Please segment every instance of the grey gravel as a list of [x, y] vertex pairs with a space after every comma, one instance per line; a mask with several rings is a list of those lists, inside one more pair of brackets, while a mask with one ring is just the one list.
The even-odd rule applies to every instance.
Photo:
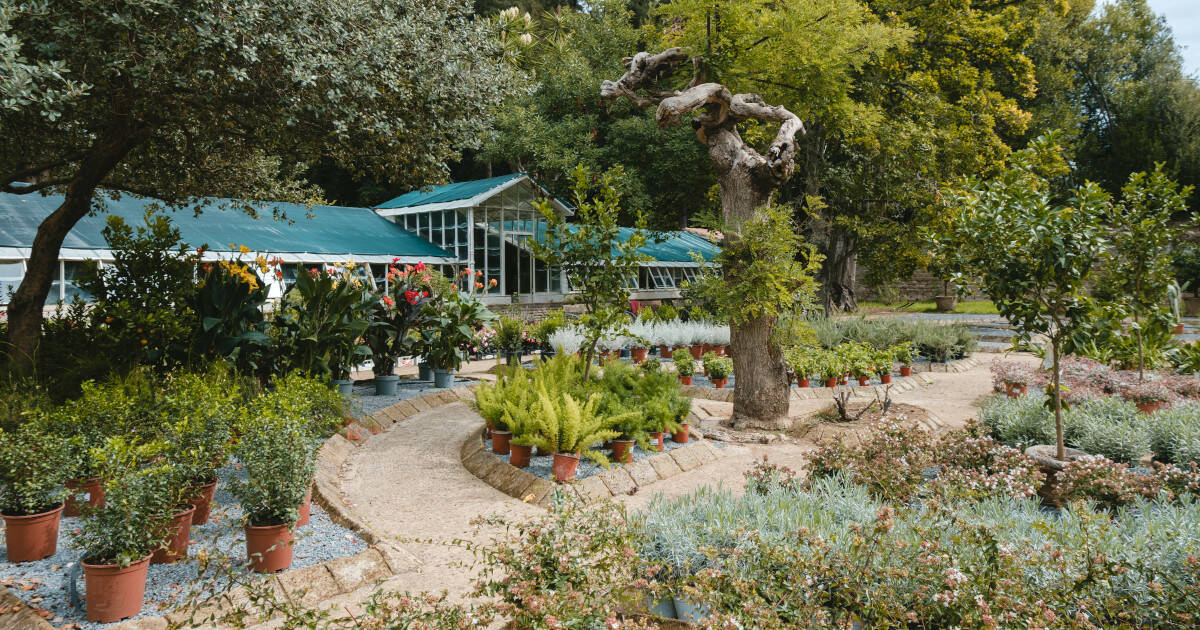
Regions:
[[[446, 388], [434, 388], [432, 380], [420, 380], [416, 378], [401, 378], [398, 383], [396, 395], [376, 395], [374, 380], [356, 381], [353, 387], [353, 398], [364, 416], [388, 407], [401, 401], [434, 392], [444, 391]], [[451, 383], [451, 387], [457, 387], [474, 383], [471, 379], [457, 378]]]
[[[70, 548], [70, 532], [78, 526], [79, 518], [64, 518], [60, 526], [58, 553], [38, 562], [15, 564], [7, 562], [7, 549], [0, 550], [0, 580], [18, 596], [35, 607], [49, 610], [53, 615], [47, 620], [56, 626], [74, 623], [87, 630], [115, 625], [86, 622], [84, 610], [70, 607], [67, 586], [70, 570], [83, 554], [80, 550]], [[189, 554], [193, 559], [201, 549], [217, 557], [226, 556], [236, 563], [246, 563], [245, 548], [241, 525], [242, 510], [228, 490], [228, 479], [240, 473], [231, 466], [219, 471], [221, 482], [218, 486], [209, 522], [192, 528]], [[355, 533], [335, 523], [313, 502], [310, 523], [297, 529], [292, 570], [363, 552], [368, 546]], [[198, 565], [195, 560], [170, 564], [151, 564], [148, 571], [144, 605], [140, 617], [161, 615], [180, 603], [194, 589], [212, 593], [212, 579], [197, 583]], [[84, 580], [81, 575], [77, 583], [80, 594], [84, 594]], [[31, 590], [21, 590], [25, 584], [36, 584]]]
[[[523, 469], [527, 472], [541, 478], [553, 480], [553, 456], [547, 455], [539, 456], [535, 454], [530, 459], [530, 466]], [[607, 470], [585, 457], [580, 460], [576, 472], [575, 479], [581, 479], [600, 474]], [[634, 444], [632, 457], [633, 461], [642, 461], [660, 452], [658, 451], [648, 452]], [[662, 452], [667, 452], [685, 446], [670, 439], [670, 434], [665, 434], [664, 439], [664, 448]], [[510, 455], [493, 455], [506, 463], [510, 461]], [[488, 452], [492, 452], [492, 444], [490, 439], [485, 439], [485, 446]]]

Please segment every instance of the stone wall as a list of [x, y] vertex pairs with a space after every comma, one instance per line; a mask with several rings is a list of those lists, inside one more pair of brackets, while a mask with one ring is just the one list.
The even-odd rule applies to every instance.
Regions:
[[[896, 280], [886, 285], [898, 293], [899, 300], [907, 301], [925, 301], [943, 293], [944, 287], [943, 281], [922, 268], [907, 278]], [[861, 301], [875, 301], [879, 299], [879, 291], [868, 286], [865, 282], [866, 270], [863, 266], [859, 264], [855, 287], [857, 298]], [[975, 287], [971, 287], [966, 299], [980, 299], [984, 297]]]

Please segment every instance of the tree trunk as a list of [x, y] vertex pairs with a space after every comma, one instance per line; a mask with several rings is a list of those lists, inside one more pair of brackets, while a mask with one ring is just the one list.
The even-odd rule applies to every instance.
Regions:
[[1060, 461], [1066, 461], [1065, 452], [1064, 429], [1062, 414], [1060, 382], [1061, 377], [1060, 370], [1060, 340], [1057, 334], [1051, 338], [1053, 380], [1053, 402], [1056, 431], [1056, 458]]
[[43, 309], [50, 288], [57, 274], [60, 250], [65, 237], [81, 218], [89, 213], [95, 189], [129, 151], [148, 136], [151, 130], [147, 127], [133, 129], [122, 121], [117, 123], [100, 139], [95, 143], [81, 162], [78, 171], [67, 186], [64, 202], [40, 224], [34, 240], [26, 272], [8, 307], [9, 339], [11, 346], [11, 361], [19, 373], [32, 374], [43, 321]]
[[825, 312], [830, 315], [840, 312], [854, 311], [858, 309], [857, 299], [855, 291], [857, 269], [854, 238], [838, 228], [831, 228], [826, 246], [825, 259], [822, 265], [820, 275]]

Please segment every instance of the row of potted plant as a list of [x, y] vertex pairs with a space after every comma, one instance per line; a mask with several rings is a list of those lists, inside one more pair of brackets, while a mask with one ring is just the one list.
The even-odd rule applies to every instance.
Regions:
[[293, 376], [278, 380], [275, 390], [243, 402], [248, 393], [230, 373], [215, 369], [205, 374], [173, 374], [162, 383], [153, 383], [142, 374], [108, 385], [85, 384], [84, 397], [61, 406], [32, 409], [23, 423], [0, 430], [0, 510], [6, 522], [6, 544], [10, 562], [38, 561], [56, 553], [59, 524], [64, 513], [83, 517], [72, 534], [72, 545], [84, 550], [83, 565], [87, 586], [87, 619], [108, 622], [135, 615], [141, 610], [148, 565], [187, 559], [191, 526], [207, 522], [219, 471], [232, 458], [244, 466], [245, 478], [231, 478], [231, 490], [244, 509], [248, 560], [255, 571], [276, 571], [291, 564], [291, 529], [306, 522], [316, 448], [343, 412], [343, 402], [320, 381]]
[[900, 365], [899, 376], [910, 376], [915, 357], [913, 344], [905, 343], [885, 348], [877, 348], [869, 344], [860, 342], [846, 342], [830, 350], [812, 346], [798, 345], [789, 347], [785, 350], [785, 360], [800, 387], [809, 387], [814, 381], [828, 387], [847, 384], [851, 377], [856, 378], [859, 385], [868, 385], [873, 377], [877, 377], [882, 385], [891, 383], [896, 364]]

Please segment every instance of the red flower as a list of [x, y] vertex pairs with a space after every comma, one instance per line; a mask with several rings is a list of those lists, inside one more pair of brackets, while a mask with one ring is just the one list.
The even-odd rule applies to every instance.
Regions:
[[483, 288], [483, 284], [479, 282], [476, 282], [475, 284], [475, 288], [477, 289], [481, 289]]
[[394, 301], [391, 297], [387, 296], [383, 296], [382, 300], [385, 305], [389, 307], [391, 307], [394, 305]]
[[418, 262], [415, 268], [418, 271], [424, 271], [426, 267], [425, 266], [423, 262]]
[[398, 257], [394, 257], [392, 261], [392, 263], [393, 265], [399, 261], [401, 259]]
[[275, 274], [276, 279], [283, 279], [283, 275], [282, 271], [278, 270], [276, 270], [274, 276]]
[[427, 291], [422, 291], [421, 294], [422, 297], [429, 297], [429, 292]]
[[408, 303], [412, 304], [416, 304], [418, 295], [417, 291], [409, 290], [405, 292], [405, 298]]

